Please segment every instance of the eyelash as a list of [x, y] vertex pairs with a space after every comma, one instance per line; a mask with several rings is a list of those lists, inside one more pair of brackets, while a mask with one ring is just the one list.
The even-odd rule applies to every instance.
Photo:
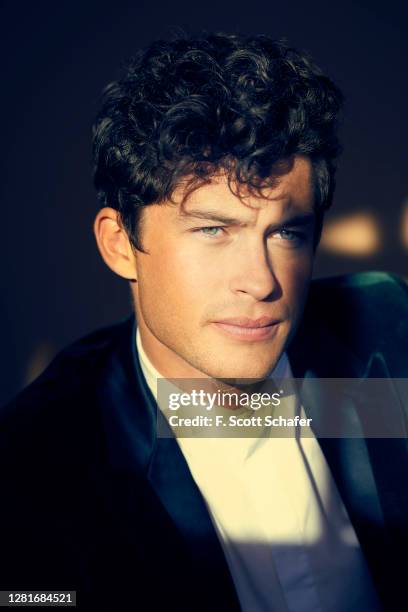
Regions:
[[[285, 233], [286, 235], [290, 234], [294, 238], [289, 238], [287, 242], [293, 242], [305, 240], [306, 237], [304, 233], [286, 229], [288, 228], [281, 228], [279, 233]], [[196, 228], [194, 231], [201, 233], [206, 236], [215, 238], [219, 235], [218, 233], [214, 234], [209, 234], [204, 230], [224, 230], [224, 226], [205, 226], [207, 227]]]

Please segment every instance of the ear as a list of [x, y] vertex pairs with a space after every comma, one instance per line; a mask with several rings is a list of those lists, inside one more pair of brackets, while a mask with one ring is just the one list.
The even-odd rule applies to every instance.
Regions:
[[94, 223], [94, 232], [99, 251], [104, 261], [111, 270], [120, 276], [126, 279], [134, 282], [137, 280], [136, 267], [136, 259], [127, 234], [120, 221], [118, 210], [108, 207], [104, 207], [97, 213]]

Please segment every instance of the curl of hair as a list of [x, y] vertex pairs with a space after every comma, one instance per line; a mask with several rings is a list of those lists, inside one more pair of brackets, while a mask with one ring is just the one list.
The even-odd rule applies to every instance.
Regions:
[[222, 168], [228, 173], [229, 183], [256, 191], [273, 184], [274, 168], [279, 161], [297, 155], [309, 156], [314, 172], [315, 203], [318, 225], [316, 243], [319, 238], [324, 212], [331, 204], [334, 189], [335, 161], [340, 151], [337, 130], [343, 95], [334, 84], [308, 57], [285, 44], [265, 36], [246, 37], [226, 34], [209, 34], [194, 38], [180, 37], [169, 41], [159, 40], [137, 54], [128, 64], [122, 77], [108, 86], [103, 93], [102, 104], [93, 129], [94, 180], [101, 206], [108, 205], [118, 210], [121, 220], [135, 248], [142, 249], [138, 229], [140, 213], [144, 206], [170, 199], [182, 179], [207, 180]]

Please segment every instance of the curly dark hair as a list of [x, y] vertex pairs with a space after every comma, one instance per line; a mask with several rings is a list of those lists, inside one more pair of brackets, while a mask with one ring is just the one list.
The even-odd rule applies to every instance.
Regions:
[[103, 94], [102, 105], [93, 129], [94, 180], [101, 206], [108, 205], [116, 209], [134, 247], [143, 250], [137, 226], [144, 206], [170, 199], [181, 179], [189, 178], [195, 182], [208, 179], [222, 168], [227, 172], [230, 187], [243, 185], [258, 192], [273, 183], [274, 164], [297, 154], [306, 155], [311, 159], [314, 175], [315, 205], [317, 224], [315, 243], [319, 240], [324, 212], [331, 204], [334, 190], [335, 161], [340, 151], [337, 129], [343, 95], [330, 79], [306, 56], [281, 41], [275, 41], [266, 36], [245, 36], [225, 34], [207, 34], [196, 37], [178, 37], [171, 41], [159, 40], [137, 54], [128, 64], [122, 78], [108, 85]]

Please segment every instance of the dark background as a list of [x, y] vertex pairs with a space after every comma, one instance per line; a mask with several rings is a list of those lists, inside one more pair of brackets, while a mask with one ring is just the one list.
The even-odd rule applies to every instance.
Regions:
[[0, 27], [1, 61], [1, 169], [0, 196], [2, 216], [0, 334], [1, 404], [41, 370], [60, 348], [89, 331], [125, 316], [131, 309], [126, 281], [117, 278], [102, 264], [93, 242], [92, 223], [97, 204], [91, 181], [90, 130], [102, 86], [117, 76], [120, 63], [138, 48], [178, 27], [194, 33], [202, 29], [261, 33], [287, 38], [292, 45], [309, 51], [319, 64], [337, 81], [347, 98], [343, 137], [345, 150], [339, 171], [335, 204], [327, 219], [328, 225], [361, 212], [369, 216], [380, 237], [378, 245], [367, 255], [352, 256], [347, 250], [322, 248], [316, 262], [315, 277], [367, 269], [387, 270], [406, 276], [408, 239], [404, 245], [401, 226], [408, 195], [406, 154], [408, 138], [407, 3], [362, 1], [356, 2], [248, 0], [247, 4], [209, 0], [202, 2], [88, 2], [3, 2]]

